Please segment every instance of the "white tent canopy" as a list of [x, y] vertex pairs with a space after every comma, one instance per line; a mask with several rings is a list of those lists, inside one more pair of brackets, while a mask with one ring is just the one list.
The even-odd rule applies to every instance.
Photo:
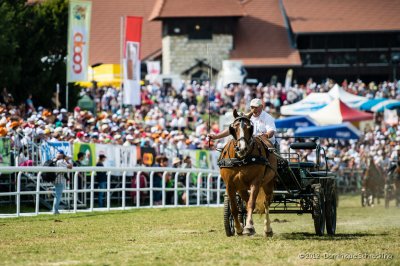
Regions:
[[368, 98], [352, 94], [346, 91], [341, 87], [337, 84], [333, 85], [335, 86], [327, 93], [334, 99], [339, 99], [345, 103], [349, 106], [353, 108], [357, 108], [362, 104], [367, 101], [368, 101]]
[[333, 101], [323, 108], [309, 115], [310, 117], [320, 125], [326, 125], [339, 124], [347, 121], [352, 122], [358, 121], [369, 120], [373, 119], [373, 115], [369, 113], [361, 111], [355, 109], [350, 107], [343, 102], [339, 99], [334, 99]]
[[308, 115], [314, 112], [319, 110], [324, 107], [330, 103], [335, 99], [339, 99], [347, 105], [353, 108], [358, 108], [362, 104], [369, 100], [365, 97], [358, 96], [347, 92], [336, 83], [333, 88], [327, 93], [311, 93], [305, 98], [300, 101], [290, 105], [286, 105], [281, 107], [281, 115]]
[[305, 98], [300, 101], [290, 105], [286, 105], [281, 107], [281, 114], [284, 115], [307, 115], [322, 108], [331, 102], [332, 100], [331, 96], [327, 93], [311, 93]]

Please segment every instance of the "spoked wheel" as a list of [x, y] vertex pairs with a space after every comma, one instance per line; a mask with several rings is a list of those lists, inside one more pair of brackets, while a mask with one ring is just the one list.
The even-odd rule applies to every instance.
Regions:
[[[224, 195], [224, 224], [226, 235], [229, 237], [235, 235], [235, 226], [234, 219], [233, 215], [231, 211], [231, 206], [230, 201], [228, 195]], [[241, 198], [237, 193], [236, 197], [236, 201], [238, 209], [238, 218], [241, 223], [242, 223], [243, 227], [246, 225], [247, 214], [245, 202], [241, 199]]]
[[331, 235], [335, 235], [336, 228], [337, 212], [337, 201], [336, 190], [334, 184], [331, 187], [329, 192], [326, 198], [325, 206], [326, 222], [326, 228], [327, 234]]
[[313, 184], [312, 187], [314, 192], [313, 201], [313, 215], [315, 231], [318, 236], [320, 236], [324, 235], [325, 227], [325, 209], [324, 194], [320, 184]]
[[231, 211], [230, 202], [228, 195], [224, 195], [224, 224], [226, 235], [229, 237], [233, 236], [235, 233], [234, 219]]
[[247, 218], [246, 202], [242, 200], [240, 196], [237, 193], [236, 198], [238, 209], [238, 213], [239, 211], [238, 218], [241, 223], [242, 223], [243, 227], [245, 227]]

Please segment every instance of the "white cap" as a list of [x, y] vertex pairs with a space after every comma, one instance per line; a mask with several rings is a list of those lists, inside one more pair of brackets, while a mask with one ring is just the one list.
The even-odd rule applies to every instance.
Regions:
[[63, 108], [59, 111], [62, 113], [66, 113], [68, 111], [64, 108]]
[[132, 140], [135, 138], [131, 135], [129, 133], [126, 137], [127, 140]]
[[254, 99], [250, 102], [250, 107], [259, 107], [263, 105], [263, 103], [261, 99], [256, 98]]

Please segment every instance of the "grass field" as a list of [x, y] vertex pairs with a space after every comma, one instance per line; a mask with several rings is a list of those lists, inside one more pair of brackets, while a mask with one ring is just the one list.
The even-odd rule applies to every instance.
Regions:
[[[400, 265], [400, 210], [393, 207], [387, 210], [381, 204], [372, 208], [360, 208], [359, 196], [341, 196], [338, 214], [337, 235], [333, 237], [315, 237], [311, 215], [292, 215], [272, 214], [274, 237], [267, 239], [262, 236], [262, 217], [255, 215], [255, 219], [257, 234], [252, 237], [225, 237], [222, 208], [205, 208], [145, 209], [125, 211], [70, 214], [63, 214], [58, 216], [42, 215], [35, 217], [0, 219], [0, 265], [179, 265], [302, 265], [306, 264], [321, 265]], [[349, 255], [365, 257], [349, 259]], [[389, 259], [378, 259], [371, 256], [385, 257]]]

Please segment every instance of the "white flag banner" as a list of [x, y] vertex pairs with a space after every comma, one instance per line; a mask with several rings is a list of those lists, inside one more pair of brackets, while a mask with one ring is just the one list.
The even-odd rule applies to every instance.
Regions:
[[140, 105], [141, 101], [140, 96], [140, 70], [139, 49], [140, 45], [138, 42], [134, 42], [128, 41], [126, 44], [126, 55], [123, 61], [124, 67], [124, 98], [123, 103], [129, 105]]
[[88, 80], [88, 61], [90, 32], [91, 14], [91, 2], [83, 1], [71, 0], [69, 6], [69, 18], [68, 41], [67, 70], [67, 82], [86, 81]]

